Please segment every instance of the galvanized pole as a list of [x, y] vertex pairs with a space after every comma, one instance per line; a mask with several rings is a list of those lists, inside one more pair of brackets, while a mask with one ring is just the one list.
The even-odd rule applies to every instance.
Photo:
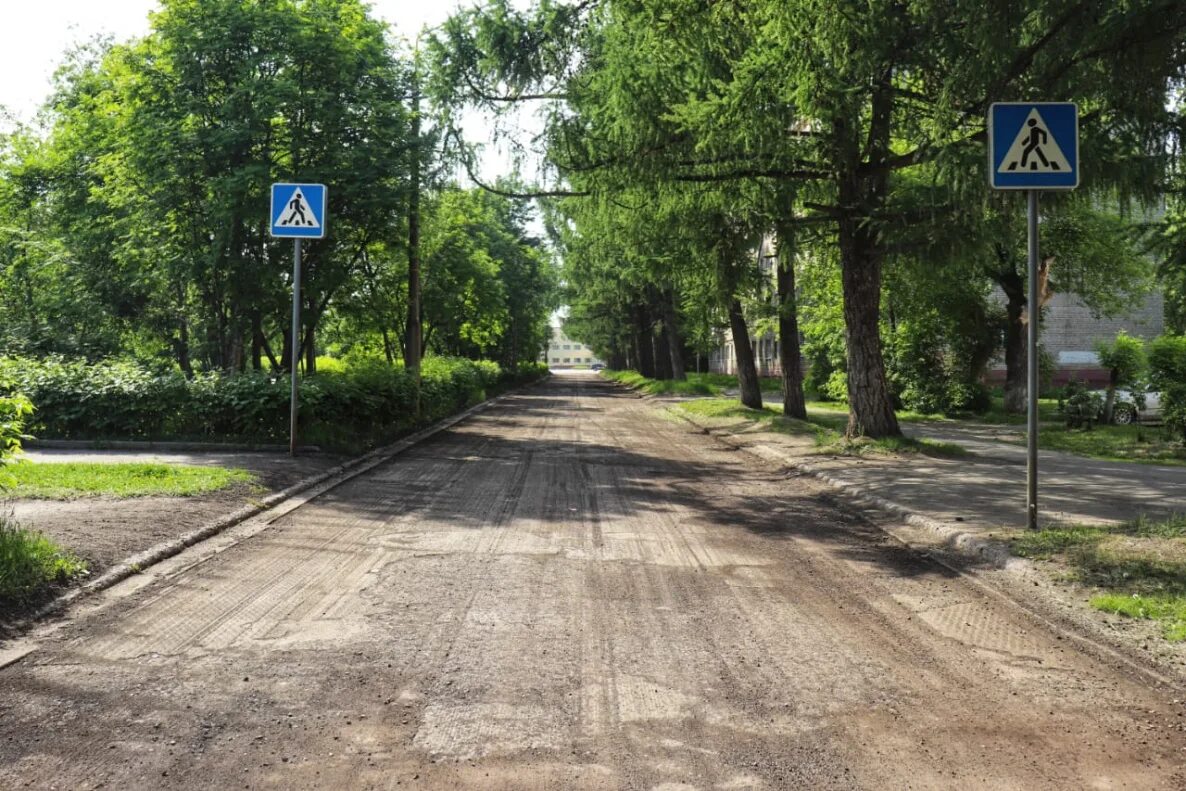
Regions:
[[1038, 232], [1038, 190], [1028, 190], [1028, 326], [1027, 373], [1027, 529], [1038, 530], [1038, 400], [1039, 378], [1038, 342], [1040, 302], [1038, 260], [1039, 253]]
[[300, 358], [300, 301], [301, 279], [301, 239], [297, 238], [294, 242], [293, 289], [291, 338], [291, 385], [290, 408], [290, 455], [295, 456], [297, 451], [298, 384], [298, 369]]

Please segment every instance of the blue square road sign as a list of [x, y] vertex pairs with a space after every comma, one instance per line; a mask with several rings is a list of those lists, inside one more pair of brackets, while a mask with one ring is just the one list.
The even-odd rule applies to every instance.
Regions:
[[325, 238], [327, 219], [326, 213], [327, 187], [321, 184], [276, 183], [272, 185], [271, 197], [270, 232], [273, 237], [284, 238]]
[[989, 180], [992, 188], [1002, 190], [1071, 190], [1079, 185], [1079, 151], [1077, 106], [1073, 103], [1028, 102], [1024, 103], [995, 103], [991, 105], [988, 118], [989, 152]]

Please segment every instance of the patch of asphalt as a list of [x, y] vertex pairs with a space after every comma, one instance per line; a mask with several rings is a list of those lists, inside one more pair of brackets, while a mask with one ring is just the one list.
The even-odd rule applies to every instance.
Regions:
[[[158, 544], [125, 559], [94, 579], [67, 591], [45, 604], [15, 626], [21, 628], [68, 609], [86, 597], [104, 591], [145, 570], [256, 516], [273, 509], [281, 509], [286, 502], [316, 487], [319, 495], [392, 459], [424, 440], [465, 420], [507, 397], [535, 383], [531, 383], [508, 391], [431, 425], [402, 439], [304, 479], [185, 534]], [[26, 655], [30, 651], [8, 651], [0, 653], [0, 669]], [[195, 444], [189, 450], [203, 450]], [[229, 446], [217, 446], [224, 451]], [[169, 450], [183, 450], [175, 446]]]

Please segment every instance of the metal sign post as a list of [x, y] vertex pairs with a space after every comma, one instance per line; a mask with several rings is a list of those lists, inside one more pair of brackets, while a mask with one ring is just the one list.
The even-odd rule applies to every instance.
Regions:
[[272, 185], [271, 197], [270, 232], [274, 238], [294, 238], [293, 291], [291, 336], [290, 453], [295, 456], [297, 449], [299, 401], [299, 365], [301, 354], [301, 319], [300, 302], [302, 263], [302, 238], [320, 239], [325, 237], [327, 188], [320, 184], [277, 183]]
[[298, 406], [298, 375], [300, 356], [300, 342], [301, 313], [300, 302], [301, 276], [301, 239], [294, 239], [294, 256], [292, 282], [293, 288], [291, 334], [291, 382], [290, 405], [290, 455], [296, 456]]
[[1027, 190], [1028, 244], [1028, 298], [1029, 314], [1027, 340], [1027, 529], [1038, 530], [1038, 407], [1039, 373], [1038, 346], [1039, 324], [1037, 309], [1040, 299], [1038, 259], [1039, 252], [1038, 235], [1038, 190]]
[[1078, 113], [1074, 103], [995, 103], [990, 107], [988, 121], [989, 183], [994, 190], [1025, 190], [1027, 194], [1028, 311], [1027, 344], [1027, 529], [1038, 529], [1038, 444], [1039, 434], [1038, 411], [1039, 363], [1038, 354], [1040, 294], [1039, 281], [1039, 194], [1041, 190], [1068, 190], [1076, 188], [1079, 182], [1078, 139]]

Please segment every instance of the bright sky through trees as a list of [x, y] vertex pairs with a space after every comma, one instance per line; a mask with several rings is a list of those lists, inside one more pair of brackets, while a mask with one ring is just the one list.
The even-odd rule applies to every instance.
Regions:
[[[118, 41], [146, 33], [148, 29], [148, 13], [157, 7], [156, 0], [115, 0], [99, 3], [92, 0], [40, 0], [34, 3], [10, 3], [5, 9], [5, 23], [0, 30], [0, 104], [21, 119], [29, 120], [49, 92], [53, 73], [67, 49], [96, 35], [112, 35]], [[408, 2], [404, 0], [374, 0], [371, 4], [377, 16], [392, 24], [400, 35], [413, 36], [423, 25], [432, 26], [444, 21], [455, 5], [449, 2]]]

